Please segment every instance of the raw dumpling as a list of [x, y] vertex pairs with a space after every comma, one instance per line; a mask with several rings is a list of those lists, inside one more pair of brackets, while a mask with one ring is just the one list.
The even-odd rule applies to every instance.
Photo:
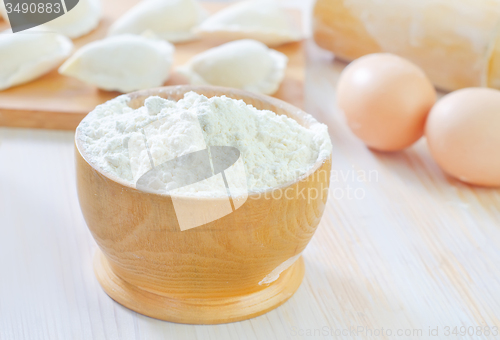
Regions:
[[132, 8], [113, 24], [110, 28], [109, 35], [115, 35], [127, 33], [132, 34], [141, 34], [147, 31], [151, 31], [160, 38], [172, 42], [178, 42], [191, 40], [197, 37], [192, 31], [201, 21], [207, 17], [206, 13], [197, 1], [193, 0], [146, 0], [141, 2]]
[[66, 36], [72, 38], [77, 38], [86, 34], [96, 28], [100, 20], [101, 14], [101, 7], [100, 0], [79, 0], [76, 6], [63, 15], [45, 24], [46, 27]]
[[270, 49], [265, 45], [257, 41], [247, 39], [232, 42], [213, 48], [199, 54], [189, 61], [188, 64], [178, 68], [177, 71], [187, 77], [192, 85], [212, 85], [237, 88], [265, 94], [272, 94], [276, 92], [284, 77], [288, 59], [286, 55], [277, 51]]
[[257, 40], [269, 46], [275, 46], [303, 39], [302, 34], [298, 28], [293, 25], [292, 19], [285, 10], [272, 0], [263, 1], [259, 0], [257, 1], [246, 1], [229, 7], [218, 12], [203, 22], [198, 29], [198, 33], [203, 36], [211, 36], [228, 40], [244, 39], [245, 38]]
[[41, 28], [34, 28], [27, 31], [15, 33], [5, 31], [0, 34], [0, 90], [31, 81], [47, 73], [58, 66], [60, 63], [70, 55], [73, 48], [72, 42], [66, 37], [56, 33], [46, 31]]
[[129, 92], [142, 89], [161, 86], [169, 77], [173, 60], [174, 46], [165, 41], [136, 35], [127, 34], [96, 41], [88, 44], [81, 48], [60, 67], [59, 72], [64, 75], [71, 76], [100, 88], [111, 91]]

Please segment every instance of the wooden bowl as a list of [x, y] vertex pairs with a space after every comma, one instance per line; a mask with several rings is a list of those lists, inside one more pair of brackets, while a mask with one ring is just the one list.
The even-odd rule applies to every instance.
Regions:
[[[300, 285], [304, 275], [304, 264], [300, 256], [316, 230], [324, 210], [328, 192], [331, 164], [331, 156], [316, 163], [310, 171], [292, 183], [261, 193], [250, 193], [245, 204], [229, 215], [193, 229], [181, 231], [176, 219], [171, 196], [140, 191], [91, 163], [83, 148], [78, 129], [75, 136], [77, 182], [79, 201], [86, 222], [100, 249], [95, 256], [94, 265], [96, 277], [108, 295], [121, 304], [141, 314], [168, 321], [193, 324], [211, 324], [238, 321], [257, 316], [277, 307], [290, 298]], [[132, 93], [129, 106], [140, 107], [148, 96], [155, 95], [174, 100], [180, 100], [186, 92], [193, 91], [208, 97], [224, 95], [243, 100], [259, 109], [266, 109], [293, 118], [306, 128], [318, 123], [302, 111], [282, 101], [266, 96], [230, 89], [214, 87], [174, 86]]]

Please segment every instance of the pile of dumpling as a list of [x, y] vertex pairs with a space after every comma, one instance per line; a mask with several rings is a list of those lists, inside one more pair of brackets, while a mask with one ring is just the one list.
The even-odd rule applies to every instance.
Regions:
[[[0, 90], [2, 90], [34, 80], [56, 68], [60, 63], [69, 57], [73, 49], [73, 44], [70, 38], [77, 38], [86, 34], [96, 28], [99, 23], [101, 15], [101, 6], [99, 0], [80, 0], [77, 5], [65, 14], [41, 26], [13, 34], [11, 30], [0, 32]], [[4, 20], [8, 21], [7, 11], [3, 1], [0, 0], [0, 13]]]
[[[142, 0], [109, 27], [108, 37], [85, 45], [68, 58], [59, 69], [60, 74], [73, 77], [104, 90], [126, 92], [161, 86], [170, 78], [176, 48], [171, 44], [209, 37], [229, 42], [198, 54], [185, 65], [178, 67], [176, 71], [184, 76], [192, 85], [212, 85], [230, 87], [266, 94], [275, 94], [284, 78], [288, 60], [285, 54], [269, 48], [303, 39], [301, 30], [296, 27], [286, 11], [273, 0], [247, 0], [228, 7], [210, 16], [196, 0]], [[50, 71], [68, 57], [72, 50], [71, 38], [76, 38], [89, 32], [97, 26], [100, 18], [100, 0], [80, 0], [77, 6], [66, 14], [46, 24], [42, 27], [29, 30], [38, 34], [8, 33], [0, 34], [0, 65], [8, 65], [0, 69], [0, 90], [32, 80]]]

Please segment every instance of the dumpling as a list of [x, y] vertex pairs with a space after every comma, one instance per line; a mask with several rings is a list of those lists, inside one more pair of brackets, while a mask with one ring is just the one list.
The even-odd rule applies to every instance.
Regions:
[[46, 27], [66, 36], [72, 38], [77, 38], [88, 33], [98, 26], [101, 16], [101, 7], [100, 0], [79, 0], [75, 7], [70, 10], [65, 14], [55, 19], [50, 21], [45, 24]]
[[288, 60], [287, 56], [277, 51], [270, 49], [265, 45], [255, 40], [246, 39], [227, 43], [198, 54], [185, 65], [177, 68], [177, 72], [187, 77], [192, 85], [212, 85], [236, 88], [266, 94], [274, 94], [278, 89], [280, 84], [284, 78]]
[[10, 87], [28, 82], [40, 77], [55, 68], [65, 59], [70, 55], [73, 48], [72, 42], [66, 37], [56, 33], [46, 31], [41, 28], [33, 28], [28, 31], [15, 33], [5, 31], [0, 34], [0, 91]]
[[192, 40], [197, 36], [193, 33], [193, 29], [208, 16], [205, 11], [196, 0], [144, 0], [132, 8], [113, 24], [110, 28], [109, 35], [115, 35], [127, 33], [132, 34], [141, 34], [146, 31], [151, 31], [160, 38], [172, 42], [178, 42]]
[[174, 46], [164, 40], [153, 39], [142, 36], [127, 34], [92, 42], [82, 47], [60, 67], [59, 72], [64, 75], [74, 77], [104, 90], [126, 92], [161, 86], [169, 77], [173, 60]]
[[301, 40], [303, 36], [299, 28], [294, 25], [292, 19], [285, 10], [272, 0], [247, 1], [236, 4], [220, 11], [210, 17], [202, 23], [197, 31], [201, 36], [211, 36], [228, 40], [244, 39], [245, 38], [257, 40], [269, 46], [276, 46], [287, 43]]

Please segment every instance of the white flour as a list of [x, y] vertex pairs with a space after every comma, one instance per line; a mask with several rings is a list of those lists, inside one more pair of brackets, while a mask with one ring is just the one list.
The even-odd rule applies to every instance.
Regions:
[[[251, 192], [258, 192], [290, 182], [308, 171], [318, 159], [326, 159], [331, 152], [332, 145], [325, 124], [315, 124], [312, 129], [305, 129], [294, 120], [284, 116], [279, 116], [270, 111], [259, 110], [241, 101], [234, 100], [223, 96], [210, 98], [191, 92], [178, 102], [165, 100], [159, 97], [151, 97], [146, 100], [144, 106], [134, 111], [127, 104], [129, 99], [125, 94], [99, 106], [84, 119], [78, 128], [81, 140], [89, 161], [102, 169], [134, 186], [138, 178], [153, 167], [186, 154], [205, 149], [209, 146], [229, 146], [237, 148], [241, 153], [247, 182], [243, 184]], [[205, 183], [205, 187], [189, 187], [190, 191], [210, 193], [210, 184]], [[167, 174], [158, 180], [166, 182], [176, 175]], [[191, 169], [182, 173], [197, 172], [197, 164], [192, 164]]]

